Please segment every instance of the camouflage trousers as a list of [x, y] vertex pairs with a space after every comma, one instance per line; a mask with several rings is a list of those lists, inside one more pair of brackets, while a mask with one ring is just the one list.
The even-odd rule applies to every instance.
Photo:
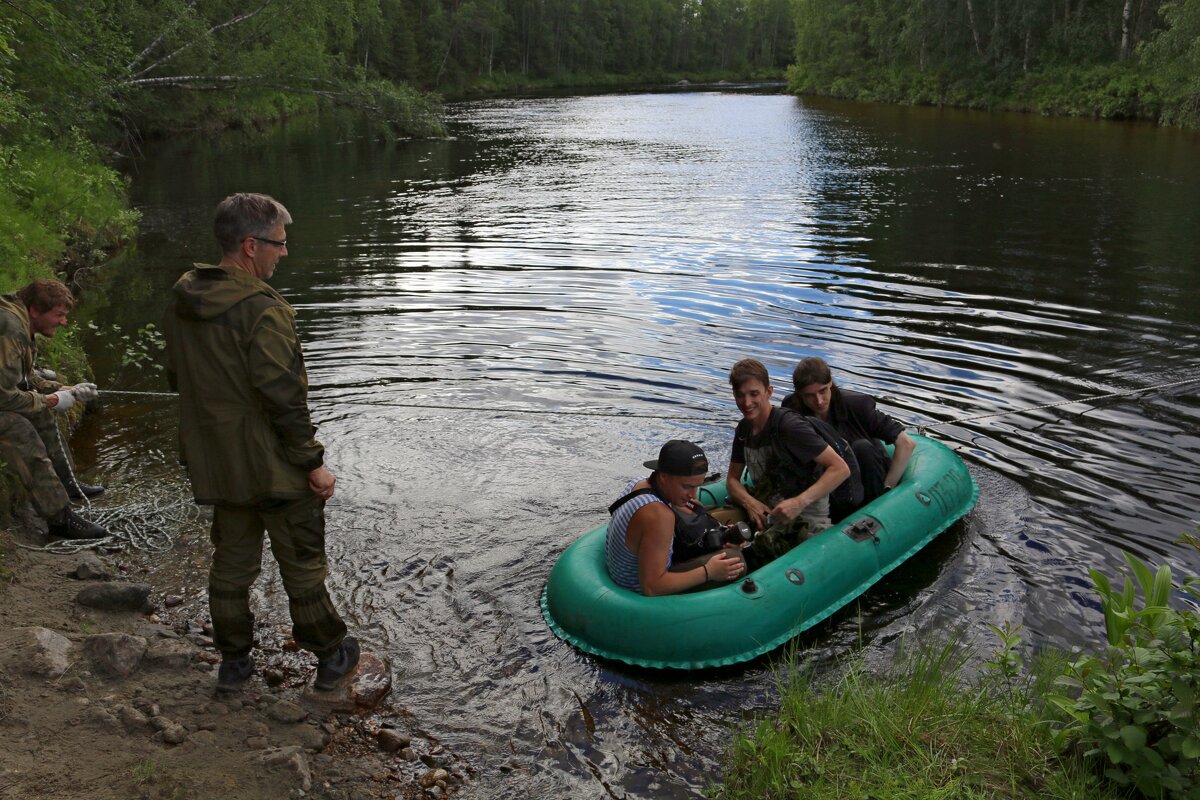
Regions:
[[802, 514], [794, 520], [773, 525], [758, 533], [754, 538], [752, 547], [746, 552], [748, 562], [756, 569], [785, 554], [800, 543], [831, 526], [832, 522], [827, 516], [811, 516]]
[[38, 514], [44, 518], [51, 518], [70, 503], [64, 484], [70, 480], [69, 461], [60, 443], [56, 423], [50, 411], [44, 410], [28, 416], [13, 412], [0, 412], [0, 457], [11, 471], [17, 474]]
[[214, 550], [209, 579], [209, 596], [215, 646], [227, 660], [244, 657], [253, 649], [254, 617], [249, 606], [249, 590], [261, 571], [263, 536], [266, 531], [288, 597], [293, 637], [298, 645], [322, 658], [335, 654], [346, 633], [346, 625], [332, 604], [325, 585], [328, 569], [325, 547], [324, 502], [315, 497], [302, 500], [278, 502], [250, 509], [226, 506], [215, 506], [211, 535]]

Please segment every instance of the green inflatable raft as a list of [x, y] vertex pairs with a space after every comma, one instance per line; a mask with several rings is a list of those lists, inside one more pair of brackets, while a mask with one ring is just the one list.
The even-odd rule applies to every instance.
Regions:
[[[605, 567], [605, 524], [585, 534], [561, 555], [552, 570], [541, 598], [542, 613], [555, 635], [589, 653], [639, 666], [656, 668], [697, 669], [736, 664], [771, 651], [848, 604], [973, 508], [979, 488], [958, 456], [942, 444], [922, 436], [912, 436], [917, 444], [901, 484], [839, 523], [795, 547], [789, 553], [729, 585], [711, 590], [651, 598], [616, 586]], [[723, 506], [727, 498], [723, 480], [702, 487], [698, 499], [707, 506]]]

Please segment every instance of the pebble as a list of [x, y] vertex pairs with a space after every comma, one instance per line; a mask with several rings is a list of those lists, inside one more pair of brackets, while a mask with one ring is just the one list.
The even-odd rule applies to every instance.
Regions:
[[82, 580], [109, 580], [112, 576], [111, 572], [105, 563], [93, 552], [82, 553], [78, 563], [72, 575], [76, 578]]
[[248, 749], [257, 750], [266, 750], [270, 745], [268, 738], [264, 736], [251, 736], [246, 739], [245, 743]]
[[167, 595], [162, 602], [168, 609], [183, 604], [183, 597], [179, 595]]
[[151, 588], [148, 584], [132, 583], [102, 583], [86, 586], [76, 596], [76, 602], [82, 605], [103, 610], [124, 611], [141, 611], [147, 608]]
[[418, 779], [420, 786], [427, 789], [436, 785], [440, 781], [444, 783], [448, 777], [448, 773], [445, 769], [435, 768], [427, 772]]

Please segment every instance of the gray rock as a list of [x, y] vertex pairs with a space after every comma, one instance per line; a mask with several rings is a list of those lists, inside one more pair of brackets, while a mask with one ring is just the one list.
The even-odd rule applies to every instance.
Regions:
[[165, 743], [176, 745], [186, 741], [188, 737], [188, 733], [183, 726], [177, 724], [173, 724], [162, 731], [163, 735], [163, 739]]
[[152, 716], [149, 720], [150, 724], [157, 730], [162, 731], [174, 726], [175, 724], [172, 720], [164, 716]]
[[318, 728], [310, 726], [302, 726], [295, 729], [289, 733], [289, 738], [309, 752], [318, 752], [324, 749], [328, 743], [329, 738], [323, 731]]
[[112, 579], [112, 572], [108, 566], [96, 553], [89, 551], [81, 553], [75, 570], [71, 573], [73, 577], [82, 580], [96, 580], [107, 581]]
[[190, 740], [193, 744], [205, 746], [216, 744], [216, 736], [212, 731], [206, 730], [200, 730], [190, 736]]
[[377, 742], [382, 751], [392, 753], [397, 752], [407, 747], [411, 744], [411, 737], [398, 731], [390, 729], [381, 729], [377, 735]]
[[116, 716], [108, 709], [98, 706], [92, 706], [87, 711], [87, 718], [102, 727], [116, 729], [120, 727], [121, 723]]
[[102, 672], [121, 677], [128, 677], [137, 670], [147, 649], [147, 643], [145, 639], [120, 633], [94, 634], [85, 639], [83, 647], [84, 652], [91, 660], [94, 668]]
[[246, 726], [246, 730], [249, 736], [262, 737], [270, 736], [270, 727], [261, 721], [253, 721]]
[[43, 627], [25, 627], [15, 629], [0, 637], [1, 646], [5, 660], [29, 674], [54, 679], [61, 677], [71, 665], [70, 654], [71, 643], [69, 639], [53, 631]]
[[271, 749], [264, 752], [259, 756], [259, 760], [266, 766], [277, 768], [289, 773], [296, 777], [302, 790], [306, 792], [310, 790], [312, 785], [311, 775], [306, 757], [302, 749], [296, 745], [287, 747]]
[[194, 657], [195, 649], [189, 645], [179, 640], [160, 640], [150, 642], [144, 658], [146, 667], [176, 670], [185, 669]]
[[149, 725], [149, 719], [140, 711], [128, 705], [122, 705], [117, 709], [117, 713], [121, 722], [127, 730], [134, 731], [142, 729]]
[[270, 747], [269, 739], [265, 736], [250, 736], [245, 739], [245, 744], [248, 749], [255, 750], [264, 750]]
[[82, 605], [103, 610], [122, 611], [141, 611], [150, 609], [148, 598], [151, 590], [150, 585], [135, 583], [103, 583], [89, 585], [80, 591], [75, 600]]
[[417, 753], [410, 747], [404, 747], [399, 752], [399, 757], [407, 762], [415, 762], [419, 760]]
[[269, 717], [277, 721], [285, 723], [300, 723], [308, 717], [308, 712], [303, 708], [287, 700], [281, 700], [268, 708], [266, 712]]

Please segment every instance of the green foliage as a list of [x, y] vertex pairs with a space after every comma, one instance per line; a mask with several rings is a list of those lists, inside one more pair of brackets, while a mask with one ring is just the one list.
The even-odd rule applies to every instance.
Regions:
[[796, 61], [787, 74], [791, 91], [863, 100], [1021, 110], [1112, 118], [1151, 118], [1170, 124], [1200, 125], [1200, 0], [1128, 2], [1121, 0], [1055, 3], [1026, 0], [991, 4], [978, 0], [868, 0], [796, 0]]
[[104, 385], [113, 388], [134, 389], [154, 381], [166, 370], [162, 363], [165, 347], [165, 339], [155, 324], [149, 323], [132, 333], [123, 333], [115, 326], [90, 322], [86, 325], [91, 333], [91, 338], [107, 351], [108, 361], [116, 366], [113, 373], [104, 377]]
[[724, 799], [823, 797], [892, 799], [1028, 797], [1099, 800], [1121, 796], [1076, 761], [1060, 757], [1046, 726], [1040, 725], [1028, 692], [1048, 684], [1060, 663], [1053, 660], [1035, 662], [1033, 676], [1019, 679], [1022, 661], [1015, 651], [1020, 639], [1015, 628], [997, 628], [1003, 647], [975, 683], [965, 676], [972, 650], [953, 641], [901, 654], [894, 666], [882, 675], [870, 675], [861, 659], [852, 660], [835, 680], [824, 685], [791, 662], [780, 680], [781, 706], [776, 717], [759, 721], [734, 739], [721, 786], [711, 788], [710, 795]]
[[[1079, 741], [1089, 756], [1106, 761], [1105, 775], [1120, 785], [1131, 785], [1150, 797], [1194, 798], [1200, 794], [1200, 617], [1194, 609], [1177, 610], [1169, 606], [1173, 586], [1169, 566], [1163, 565], [1153, 574], [1146, 564], [1128, 553], [1124, 554], [1130, 570], [1119, 591], [1106, 576], [1093, 569], [1090, 574], [1101, 599], [1109, 647], [1103, 656], [1086, 655], [1073, 662], [1058, 684], [1065, 693], [1052, 695], [1049, 699], [1068, 716], [1068, 722], [1057, 733], [1058, 742]], [[1195, 577], [1184, 583], [1185, 590], [1199, 597]]]

